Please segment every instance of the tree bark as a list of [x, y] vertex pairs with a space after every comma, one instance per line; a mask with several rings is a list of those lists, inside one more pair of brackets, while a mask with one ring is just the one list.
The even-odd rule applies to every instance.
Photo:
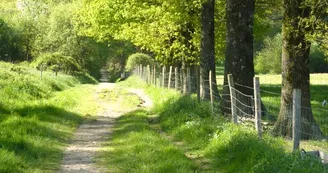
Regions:
[[[202, 25], [201, 40], [201, 51], [200, 70], [200, 74], [201, 78], [200, 83], [202, 89], [201, 94], [201, 98], [204, 99], [210, 99], [209, 73], [209, 71], [212, 71], [212, 74], [216, 74], [215, 65], [215, 49], [214, 24], [215, 0], [208, 0], [202, 4], [202, 14], [201, 21]], [[213, 87], [213, 92], [216, 97], [216, 98], [220, 98], [219, 93], [217, 86], [216, 79], [216, 75], [212, 75]]]
[[[230, 104], [229, 87], [226, 87], [228, 84], [227, 74], [232, 74], [235, 83], [251, 87], [253, 86], [254, 69], [253, 58], [253, 31], [255, 0], [227, 0], [226, 9], [227, 21], [226, 19], [227, 36], [226, 40], [227, 42], [225, 56], [225, 68], [224, 77], [223, 98], [221, 104], [221, 109], [224, 114], [230, 114], [232, 110], [229, 110]], [[247, 95], [253, 95], [253, 90], [248, 88], [235, 85], [236, 89]], [[249, 109], [244, 111], [248, 113], [253, 110]]]
[[305, 34], [310, 30], [301, 23], [300, 19], [308, 17], [310, 13], [310, 8], [306, 7], [301, 7], [304, 0], [284, 0], [284, 7], [285, 9], [283, 21], [283, 37], [282, 60], [282, 77], [281, 104], [278, 119], [272, 131], [274, 135], [286, 136], [287, 137], [292, 137], [292, 118], [290, 118], [292, 114], [292, 97], [293, 89], [301, 89], [302, 93], [302, 99], [301, 104], [302, 108], [301, 121], [301, 139], [322, 138], [323, 135], [315, 121], [312, 113], [310, 99], [310, 85], [309, 56], [311, 43], [305, 39]]

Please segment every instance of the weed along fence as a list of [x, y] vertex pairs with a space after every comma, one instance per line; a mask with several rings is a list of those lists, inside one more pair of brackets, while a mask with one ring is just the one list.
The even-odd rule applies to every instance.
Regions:
[[[194, 67], [183, 69], [171, 66], [158, 68], [156, 65], [152, 66], [144, 66], [140, 65], [134, 70], [134, 74], [138, 75], [147, 83], [160, 87], [174, 89], [186, 95], [196, 94], [199, 101], [210, 101], [212, 112], [217, 116], [222, 115], [222, 109], [228, 110], [231, 121], [237, 124], [252, 124], [257, 130], [259, 138], [261, 138], [263, 130], [262, 125], [269, 122], [262, 122], [262, 119], [272, 119], [272, 113], [276, 114], [280, 111], [273, 108], [267, 103], [262, 103], [261, 94], [272, 95], [280, 97], [280, 93], [278, 93], [262, 90], [260, 86], [260, 82], [258, 77], [253, 77], [253, 86], [245, 86], [234, 82], [232, 75], [228, 75], [228, 85], [223, 85], [221, 90], [229, 90], [228, 94], [220, 96], [217, 89], [216, 81], [212, 81], [214, 74], [210, 71], [207, 79], [201, 82], [199, 67]], [[322, 111], [320, 116], [315, 116], [315, 119], [307, 118], [313, 114], [317, 114], [317, 110], [312, 110], [310, 106], [306, 107], [302, 106], [302, 100], [301, 91], [296, 88], [293, 92], [293, 102], [285, 106], [284, 113], [285, 117], [276, 121], [280, 121], [280, 127], [274, 127], [283, 131], [282, 134], [286, 134], [286, 136], [292, 136], [294, 150], [300, 149], [302, 141], [301, 139], [321, 140], [326, 138], [328, 134], [328, 111]], [[225, 105], [218, 103], [223, 100], [227, 103]], [[251, 92], [244, 92], [246, 90], [251, 90]], [[205, 85], [205, 89], [201, 87]]]

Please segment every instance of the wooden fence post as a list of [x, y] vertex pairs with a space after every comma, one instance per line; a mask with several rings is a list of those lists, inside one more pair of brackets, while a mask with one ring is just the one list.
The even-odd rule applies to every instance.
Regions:
[[178, 90], [179, 88], [179, 78], [178, 67], [175, 67], [175, 81], [174, 79], [175, 83], [175, 90]]
[[233, 78], [231, 73], [230, 75], [229, 73], [228, 77], [228, 81], [230, 92], [231, 103], [231, 107], [232, 121], [237, 124], [238, 118], [237, 120], [238, 116], [237, 113], [236, 96], [234, 84]]
[[162, 70], [162, 87], [165, 88], [165, 68], [163, 65]]
[[172, 66], [170, 66], [169, 71], [168, 85], [168, 88], [171, 88], [171, 84], [172, 70]]
[[139, 66], [136, 66], [136, 75], [139, 75]]
[[209, 71], [209, 81], [210, 91], [210, 95], [211, 107], [213, 113], [214, 111], [214, 106], [213, 97], [212, 82], [212, 71]]
[[187, 94], [190, 95], [191, 93], [191, 76], [190, 69], [191, 68], [187, 67]]
[[258, 133], [259, 138], [262, 138], [262, 134], [261, 117], [261, 103], [260, 90], [259, 77], [255, 77], [253, 78], [254, 86], [254, 93], [255, 111], [255, 126]]
[[199, 103], [200, 101], [200, 70], [198, 66], [195, 66], [196, 75], [196, 79], [197, 91], [197, 99]]
[[294, 89], [293, 92], [293, 150], [298, 150], [299, 148], [300, 142], [300, 138], [301, 120], [300, 122], [301, 116], [301, 90], [299, 89]]
[[150, 72], [150, 67], [148, 64], [146, 68], [147, 68], [147, 74], [146, 79], [147, 83], [149, 83], [150, 85], [151, 81], [150, 78], [151, 80], [150, 75], [151, 75]]
[[187, 87], [186, 82], [185, 69], [181, 68], [180, 71], [181, 71], [180, 74], [181, 88], [182, 86], [181, 90], [184, 95], [186, 94]]
[[140, 71], [140, 75], [139, 75], [142, 79], [143, 75], [143, 71], [142, 64], [139, 65]]

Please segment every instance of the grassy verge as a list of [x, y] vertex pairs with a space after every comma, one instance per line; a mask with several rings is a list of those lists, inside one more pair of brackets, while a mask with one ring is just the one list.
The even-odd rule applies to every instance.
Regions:
[[84, 119], [85, 114], [93, 114], [97, 110], [96, 105], [91, 104], [93, 86], [89, 85], [82, 85], [79, 79], [71, 76], [61, 75], [55, 76], [49, 73], [44, 73], [43, 79], [40, 81], [40, 73], [27, 67], [14, 65], [5, 63], [0, 63], [0, 99], [0, 172], [8, 173], [17, 172], [54, 172], [58, 167], [62, 157], [62, 151], [64, 146], [68, 141], [77, 125], [81, 123]]
[[[105, 151], [101, 156], [105, 165], [108, 165], [109, 172], [145, 172], [143, 173], [152, 172], [193, 172], [196, 168], [192, 161], [185, 157], [184, 153], [176, 147], [167, 139], [161, 135], [159, 131], [151, 125], [150, 121], [151, 121], [149, 112], [144, 109], [138, 109], [128, 113], [119, 118], [114, 129], [110, 142], [106, 144], [104, 149]], [[102, 93], [104, 99], [109, 100], [111, 104], [124, 103], [125, 112], [137, 107], [140, 102], [137, 96], [130, 94], [121, 88], [121, 89], [110, 92]], [[114, 109], [117, 111], [123, 110], [119, 107]], [[131, 85], [129, 84], [124, 86], [127, 87]]]
[[[142, 82], [137, 77], [133, 77], [124, 82], [128, 87], [133, 84], [144, 88], [154, 100], [156, 106], [152, 112], [159, 115], [159, 123], [161, 127], [168, 135], [174, 137], [173, 141], [178, 140], [194, 152], [197, 157], [203, 157], [209, 161], [206, 170], [202, 169], [202, 165], [199, 165], [199, 172], [205, 171], [212, 172], [319, 172], [328, 172], [328, 168], [323, 166], [319, 161], [313, 158], [306, 158], [302, 159], [299, 153], [292, 154], [285, 150], [285, 143], [283, 139], [266, 136], [261, 140], [257, 138], [256, 132], [253, 128], [234, 125], [228, 122], [223, 118], [219, 118], [211, 115], [208, 103], [198, 103], [196, 99], [192, 97], [182, 97], [173, 91], [157, 88], [143, 84], [137, 84]], [[187, 171], [179, 171], [182, 172], [189, 172]]]

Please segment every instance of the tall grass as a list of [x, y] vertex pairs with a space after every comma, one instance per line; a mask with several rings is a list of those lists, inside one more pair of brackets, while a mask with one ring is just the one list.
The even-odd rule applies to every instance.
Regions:
[[56, 76], [48, 72], [44, 72], [42, 80], [40, 78], [40, 72], [27, 67], [0, 62], [0, 145], [0, 172], [8, 173], [31, 172], [54, 172], [59, 165], [62, 155], [63, 146], [67, 143], [75, 128], [84, 120], [83, 115], [87, 113], [92, 114], [96, 111], [96, 107], [93, 103], [88, 103], [92, 98], [92, 94], [93, 86], [89, 85], [82, 86], [80, 80], [74, 77], [65, 75], [60, 75]]

